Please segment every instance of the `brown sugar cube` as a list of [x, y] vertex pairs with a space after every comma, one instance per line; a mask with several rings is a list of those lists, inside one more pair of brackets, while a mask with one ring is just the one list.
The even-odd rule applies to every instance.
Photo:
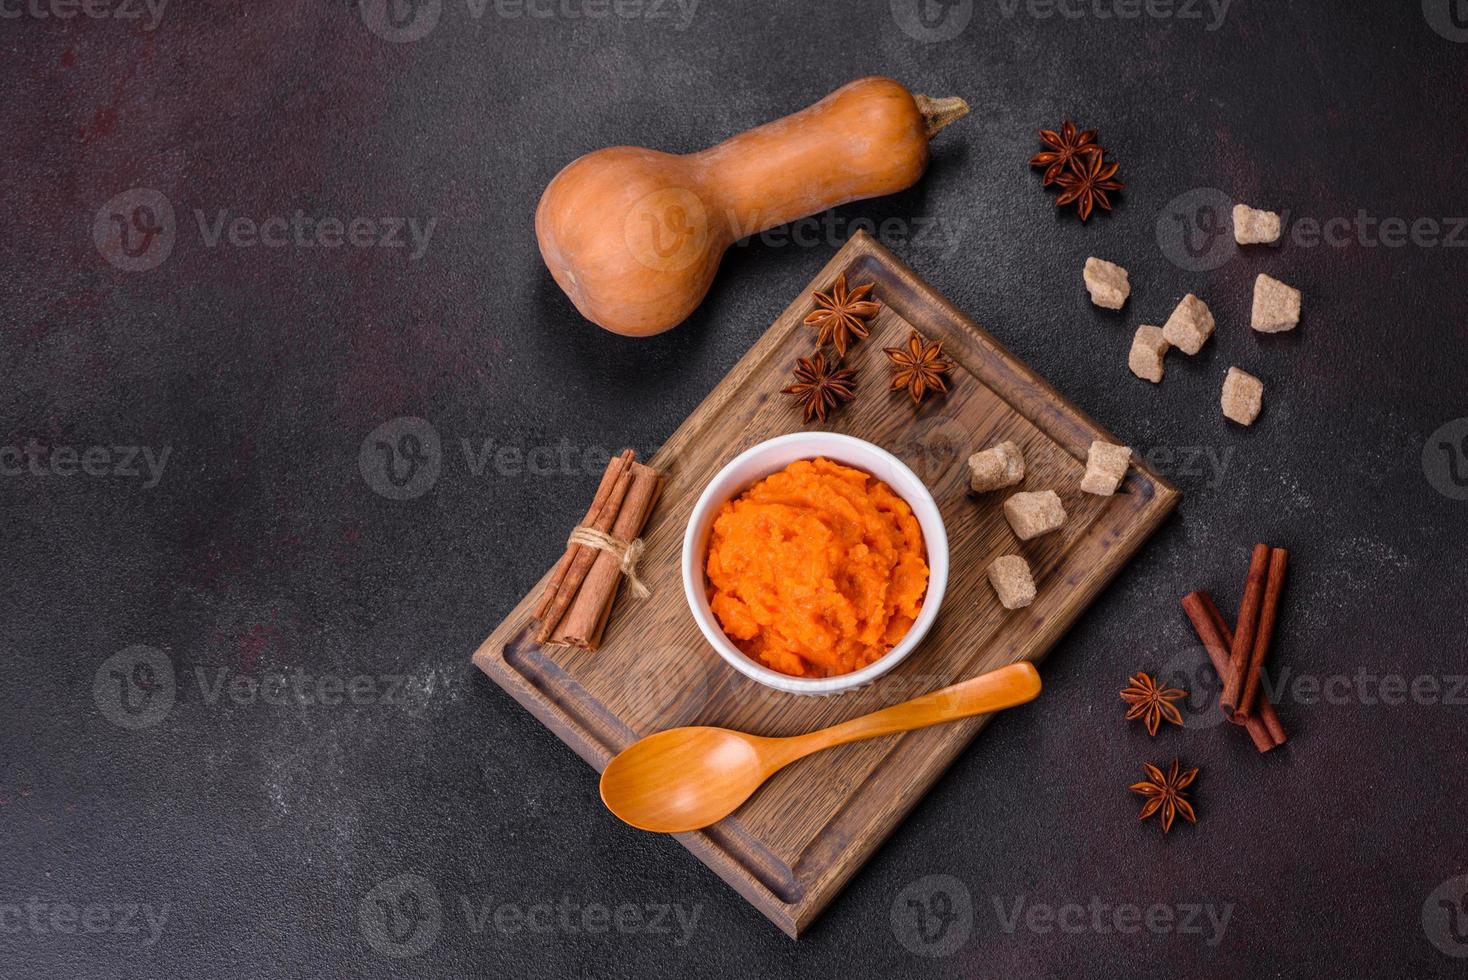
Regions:
[[1109, 496], [1115, 493], [1125, 475], [1131, 455], [1131, 449], [1097, 440], [1091, 444], [1088, 454], [1087, 469], [1080, 486], [1082, 491], [1101, 496]]
[[1032, 603], [1036, 595], [1036, 587], [1028, 564], [1023, 557], [1016, 555], [1006, 555], [995, 559], [988, 567], [987, 572], [989, 580], [1003, 606], [1011, 610], [1026, 607]]
[[1115, 310], [1121, 309], [1130, 293], [1129, 277], [1126, 269], [1115, 264], [1095, 257], [1088, 257], [1083, 270], [1083, 278], [1092, 302], [1099, 307]]
[[1259, 415], [1262, 407], [1263, 384], [1259, 379], [1235, 367], [1230, 367], [1225, 380], [1222, 393], [1222, 404], [1223, 414], [1228, 418], [1243, 425], [1251, 425]]
[[1232, 214], [1236, 243], [1241, 245], [1274, 243], [1281, 237], [1281, 219], [1279, 214], [1271, 211], [1255, 209], [1243, 204], [1235, 204]]
[[1163, 335], [1168, 342], [1189, 355], [1196, 355], [1215, 329], [1215, 322], [1207, 304], [1190, 292], [1183, 298], [1163, 327]]
[[1171, 346], [1165, 338], [1162, 329], [1151, 325], [1142, 325], [1137, 329], [1129, 355], [1128, 364], [1131, 371], [1140, 378], [1156, 383], [1163, 379], [1164, 369], [1164, 356]]
[[1007, 520], [1017, 537], [1026, 541], [1061, 528], [1067, 516], [1059, 497], [1053, 490], [1035, 492], [1022, 492], [1014, 494], [1004, 502], [1003, 509]]
[[971, 488], [977, 492], [985, 492], [1018, 484], [1023, 480], [1025, 472], [1024, 458], [1018, 446], [1010, 440], [969, 456], [968, 465], [971, 471]]
[[1301, 292], [1263, 273], [1256, 278], [1252, 314], [1252, 328], [1256, 331], [1270, 333], [1292, 330], [1298, 323], [1301, 309]]

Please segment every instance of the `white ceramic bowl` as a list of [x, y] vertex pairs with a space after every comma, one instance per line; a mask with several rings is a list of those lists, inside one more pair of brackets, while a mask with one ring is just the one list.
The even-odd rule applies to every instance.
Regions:
[[[949, 545], [941, 515], [927, 487], [904, 463], [878, 446], [850, 436], [824, 432], [800, 432], [777, 437], [746, 450], [720, 470], [701, 494], [688, 521], [682, 556], [682, 574], [685, 593], [695, 621], [710, 644], [735, 669], [767, 687], [798, 694], [826, 695], [861, 687], [894, 668], [918, 645], [935, 621], [946, 587], [949, 568]], [[708, 541], [714, 517], [722, 505], [759, 480], [799, 460], [822, 457], [866, 471], [880, 479], [909, 504], [922, 530], [930, 576], [920, 613], [905, 637], [880, 659], [852, 673], [824, 678], [793, 677], [769, 668], [747, 656], [725, 635], [710, 608], [705, 570]]]

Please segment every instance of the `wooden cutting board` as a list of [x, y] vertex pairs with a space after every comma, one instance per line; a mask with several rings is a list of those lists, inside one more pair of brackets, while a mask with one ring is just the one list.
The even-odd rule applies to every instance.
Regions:
[[[541, 647], [534, 642], [531, 612], [544, 580], [477, 649], [475, 663], [599, 772], [619, 750], [651, 732], [684, 725], [715, 725], [775, 737], [822, 728], [1021, 659], [1039, 660], [1179, 501], [1179, 492], [1141, 465], [1133, 465], [1119, 493], [1107, 499], [1078, 491], [1091, 441], [1117, 441], [1042, 381], [867, 234], [857, 234], [799, 295], [651, 461], [667, 475], [667, 487], [644, 533], [647, 548], [639, 572], [655, 594], [642, 604], [620, 596], [599, 652]], [[770, 692], [727, 666], [700, 636], [682, 594], [679, 561], [686, 521], [702, 488], [729, 459], [758, 442], [806, 427], [792, 399], [781, 394], [798, 357], [812, 352], [814, 332], [801, 322], [813, 308], [812, 291], [827, 288], [842, 271], [853, 285], [871, 280], [883, 308], [846, 362], [858, 369], [858, 398], [833, 415], [826, 428], [870, 440], [899, 456], [927, 482], [943, 513], [950, 539], [951, 575], [939, 618], [922, 644], [902, 665], [868, 688], [824, 698]], [[733, 815], [706, 831], [677, 835], [678, 840], [793, 938], [803, 932], [986, 723], [988, 716], [831, 749], [798, 762], [779, 773]], [[1008, 438], [1022, 447], [1028, 468], [1022, 490], [1055, 489], [1070, 516], [1063, 530], [1024, 544], [1014, 537], [1001, 512], [1006, 490], [978, 497], [967, 489], [967, 455]], [[912, 330], [941, 341], [956, 363], [949, 395], [914, 411], [905, 393], [889, 393], [890, 371], [882, 347], [902, 344]], [[1000, 606], [984, 573], [989, 560], [1006, 552], [1023, 554], [1034, 571], [1040, 594], [1031, 607], [1010, 613]], [[1128, 384], [1119, 354], [1100, 360]], [[1044, 696], [1020, 711], [1046, 711]]]

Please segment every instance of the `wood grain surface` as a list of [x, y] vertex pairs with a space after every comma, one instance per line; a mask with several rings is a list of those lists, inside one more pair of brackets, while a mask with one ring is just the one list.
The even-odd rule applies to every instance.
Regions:
[[[667, 475], [666, 492], [643, 533], [647, 548], [638, 572], [654, 593], [645, 603], [619, 597], [599, 652], [542, 647], [534, 642], [531, 614], [542, 585], [527, 595], [473, 655], [475, 663], [598, 771], [622, 748], [646, 734], [681, 725], [715, 725], [771, 736], [793, 735], [838, 723], [1012, 662], [1040, 659], [1179, 501], [1177, 490], [1136, 463], [1116, 495], [1105, 499], [1078, 490], [1090, 441], [1113, 438], [1024, 366], [871, 237], [859, 232], [799, 295], [651, 461]], [[730, 458], [764, 439], [805, 428], [794, 400], [780, 394], [799, 356], [809, 355], [815, 340], [802, 320], [813, 308], [812, 292], [827, 288], [842, 271], [853, 284], [873, 280], [883, 308], [846, 362], [858, 370], [859, 395], [824, 427], [873, 441], [901, 458], [928, 484], [943, 513], [950, 540], [951, 574], [940, 617], [920, 647], [899, 667], [867, 688], [824, 698], [770, 692], [732, 669], [702, 640], [681, 592], [679, 556], [686, 521], [701, 489]], [[732, 816], [705, 831], [676, 835], [684, 845], [793, 938], [812, 922], [989, 719], [981, 716], [946, 725], [839, 747], [799, 761], [777, 774]], [[941, 341], [956, 363], [950, 394], [915, 411], [903, 393], [888, 392], [890, 373], [882, 348], [904, 342], [911, 329]], [[1059, 492], [1069, 516], [1062, 530], [1025, 543], [1015, 539], [1000, 510], [1008, 492], [1043, 489]], [[969, 492], [965, 462], [970, 453], [1008, 438], [1023, 448], [1027, 472], [1022, 486], [983, 495]], [[1000, 606], [984, 572], [990, 560], [1006, 552], [1024, 555], [1034, 571], [1039, 595], [1029, 608], [1009, 613]], [[1019, 710], [1045, 710], [1043, 693], [1034, 705]]]

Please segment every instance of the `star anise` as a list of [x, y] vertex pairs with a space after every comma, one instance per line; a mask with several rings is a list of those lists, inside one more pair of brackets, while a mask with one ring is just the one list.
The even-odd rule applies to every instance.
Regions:
[[1180, 773], [1179, 761], [1174, 758], [1169, 772], [1165, 774], [1157, 767], [1149, 763], [1143, 765], [1149, 779], [1132, 785], [1129, 789], [1148, 798], [1138, 818], [1144, 820], [1160, 811], [1164, 833], [1168, 832], [1176, 816], [1180, 815], [1190, 823], [1196, 823], [1196, 815], [1183, 790], [1194, 781], [1200, 771], [1196, 767]]
[[795, 383], [783, 389], [783, 393], [797, 396], [803, 404], [805, 422], [810, 423], [813, 418], [825, 422], [829, 411], [852, 399], [855, 392], [855, 371], [851, 369], [839, 369], [839, 359], [828, 366], [824, 354], [819, 351], [810, 358], [799, 358], [794, 375]]
[[894, 365], [893, 382], [890, 391], [907, 390], [916, 405], [920, 405], [925, 396], [931, 391], [946, 393], [948, 388], [945, 376], [953, 367], [953, 363], [943, 357], [942, 342], [927, 342], [914, 329], [905, 347], [891, 347], [883, 349]]
[[1161, 687], [1147, 673], [1139, 672], [1129, 678], [1129, 686], [1120, 692], [1120, 698], [1133, 706], [1126, 713], [1127, 721], [1142, 717], [1150, 735], [1155, 736], [1163, 719], [1178, 725], [1184, 725], [1180, 710], [1170, 702], [1186, 697], [1187, 692], [1180, 689]]
[[1064, 190], [1056, 198], [1057, 207], [1075, 202], [1081, 219], [1087, 221], [1095, 204], [1106, 210], [1111, 210], [1111, 203], [1106, 192], [1123, 189], [1125, 185], [1114, 178], [1120, 166], [1115, 162], [1106, 163], [1100, 151], [1073, 158], [1067, 171], [1059, 176], [1057, 181]]
[[848, 291], [844, 273], [839, 276], [829, 293], [818, 291], [814, 293], [816, 309], [804, 319], [804, 323], [818, 327], [818, 347], [831, 343], [843, 358], [854, 337], [859, 340], [867, 337], [869, 329], [864, 321], [875, 315], [881, 308], [880, 302], [867, 299], [874, 287], [874, 283], [865, 283]]
[[1101, 148], [1095, 144], [1096, 130], [1086, 130], [1078, 133], [1074, 123], [1066, 120], [1059, 131], [1039, 130], [1039, 137], [1051, 150], [1043, 151], [1035, 155], [1030, 162], [1031, 167], [1046, 166], [1042, 181], [1042, 187], [1054, 183], [1070, 162], [1080, 156], [1100, 152]]

